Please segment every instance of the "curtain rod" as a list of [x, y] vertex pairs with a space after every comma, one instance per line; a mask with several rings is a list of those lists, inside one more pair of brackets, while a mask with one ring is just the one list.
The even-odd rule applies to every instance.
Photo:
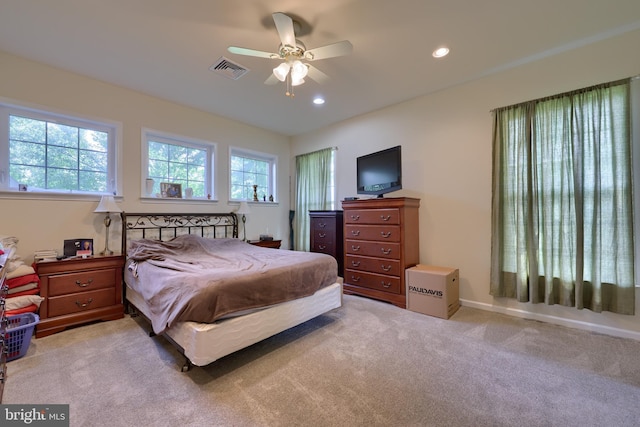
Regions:
[[589, 86], [552, 95], [536, 99], [521, 102], [501, 107], [497, 107], [488, 111], [491, 113], [495, 111], [500, 109], [513, 107], [518, 105], [525, 104], [529, 102], [543, 100], [579, 91], [592, 88], [603, 85], [612, 84], [617, 84], [626, 80], [630, 81], [640, 79], [640, 75], [633, 76], [608, 82], [593, 85]]

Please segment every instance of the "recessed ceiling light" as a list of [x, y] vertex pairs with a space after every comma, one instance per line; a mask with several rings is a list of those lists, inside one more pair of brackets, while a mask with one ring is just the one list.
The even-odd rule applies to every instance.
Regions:
[[445, 56], [449, 53], [449, 49], [446, 47], [440, 47], [433, 52], [432, 55], [435, 58], [440, 58]]
[[313, 99], [313, 103], [316, 105], [321, 105], [325, 103], [325, 102], [324, 98], [320, 97], [317, 97]]

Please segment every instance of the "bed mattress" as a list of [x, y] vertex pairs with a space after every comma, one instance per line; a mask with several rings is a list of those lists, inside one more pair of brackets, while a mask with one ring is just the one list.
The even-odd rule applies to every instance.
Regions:
[[[213, 323], [179, 322], [163, 332], [179, 347], [192, 364], [199, 366], [204, 366], [218, 359], [290, 328], [296, 326], [342, 305], [342, 283], [335, 283], [316, 291], [313, 295], [278, 304], [257, 310], [250, 313], [217, 321]], [[148, 317], [149, 309], [142, 296], [127, 285], [126, 294], [126, 299], [143, 314]]]

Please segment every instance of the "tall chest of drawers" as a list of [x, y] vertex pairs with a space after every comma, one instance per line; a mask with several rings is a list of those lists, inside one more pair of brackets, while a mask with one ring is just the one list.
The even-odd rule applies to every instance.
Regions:
[[405, 269], [413, 266], [419, 263], [419, 210], [420, 200], [413, 198], [378, 198], [342, 202], [344, 213], [344, 283], [343, 288], [345, 293], [364, 296], [389, 302], [402, 308], [406, 308]]
[[92, 258], [42, 262], [36, 264], [36, 270], [40, 278], [41, 296], [45, 298], [40, 305], [40, 321], [36, 328], [36, 337], [40, 338], [63, 330], [68, 327], [99, 320], [112, 320], [124, 317], [124, 308], [122, 300], [122, 288], [124, 257], [120, 256], [97, 256]]
[[343, 211], [335, 210], [313, 210], [309, 212], [310, 220], [310, 252], [324, 253], [332, 256], [337, 260], [338, 266], [338, 275], [343, 277], [343, 264], [344, 260], [343, 243]]

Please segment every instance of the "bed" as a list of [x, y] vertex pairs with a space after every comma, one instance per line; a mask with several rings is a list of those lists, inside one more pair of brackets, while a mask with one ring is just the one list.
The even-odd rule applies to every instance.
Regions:
[[[280, 250], [255, 246], [238, 239], [238, 220], [234, 213], [208, 214], [122, 213], [122, 251], [126, 258], [124, 281], [124, 298], [127, 311], [132, 314], [142, 314], [150, 323], [154, 333], [164, 336], [187, 358], [181, 370], [186, 371], [194, 365], [205, 366], [220, 358], [342, 306], [342, 286], [337, 277], [337, 264], [333, 258], [323, 254]], [[192, 287], [207, 296], [191, 296]], [[210, 285], [219, 288], [214, 292], [209, 290]]]

